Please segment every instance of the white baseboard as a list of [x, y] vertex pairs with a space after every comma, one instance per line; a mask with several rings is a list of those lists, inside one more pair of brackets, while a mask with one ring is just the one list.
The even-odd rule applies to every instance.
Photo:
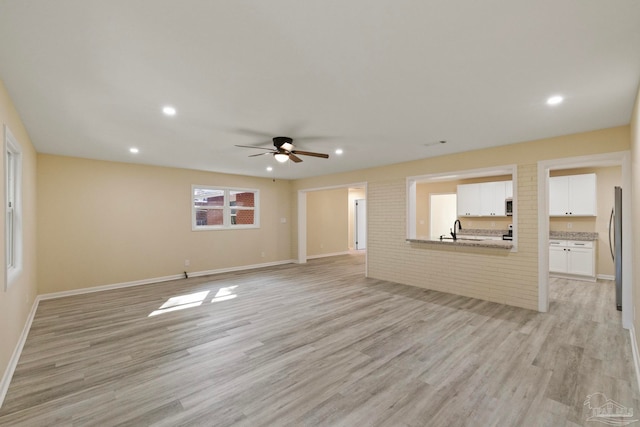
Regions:
[[[78, 289], [44, 294], [39, 295], [39, 300], [45, 300], [83, 294], [143, 285], [181, 279], [185, 278], [183, 274], [172, 275], [160, 277], [127, 282]], [[249, 265], [196, 272], [188, 272], [189, 277], [197, 277], [222, 273], [254, 269], [280, 265], [294, 263], [293, 259], [273, 262]]]
[[633, 324], [629, 330], [631, 337], [631, 342], [632, 352], [634, 363], [637, 385], [640, 390], [640, 353], [638, 348], [638, 344]]
[[598, 273], [597, 278], [603, 280], [608, 280], [612, 281], [615, 280], [615, 276], [613, 275], [609, 275], [599, 274]]
[[242, 266], [211, 270], [204, 271], [198, 272], [188, 273], [189, 277], [197, 277], [216, 274], [255, 269], [262, 268], [281, 265], [287, 264], [291, 264], [297, 262], [291, 259], [287, 260], [257, 264], [246, 266]]
[[353, 253], [350, 251], [341, 251], [343, 252], [338, 252], [323, 254], [317, 255], [307, 256], [307, 259], [315, 259], [327, 257], [338, 256], [343, 255], [347, 255]]
[[0, 383], [0, 407], [2, 407], [3, 402], [9, 388], [10, 383], [16, 368], [23, 348], [25, 343], [38, 306], [40, 298], [36, 297], [33, 304], [18, 341]]

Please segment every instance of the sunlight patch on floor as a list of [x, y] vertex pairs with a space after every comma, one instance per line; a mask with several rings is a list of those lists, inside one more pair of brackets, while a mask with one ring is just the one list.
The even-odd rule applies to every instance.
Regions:
[[[152, 317], [160, 314], [196, 307], [202, 305], [211, 291], [203, 291], [194, 293], [177, 296], [169, 298], [165, 303], [156, 310], [149, 314], [148, 317]], [[225, 287], [219, 289], [210, 303], [226, 301], [233, 299], [238, 295], [233, 292], [237, 285]]]

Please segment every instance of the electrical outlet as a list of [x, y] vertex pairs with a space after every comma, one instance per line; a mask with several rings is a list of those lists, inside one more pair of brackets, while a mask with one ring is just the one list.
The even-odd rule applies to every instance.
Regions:
[[321, 249], [325, 246], [321, 243], [320, 246]]
[[424, 225], [425, 221], [424, 220], [420, 220], [419, 223], [420, 225]]
[[185, 267], [191, 266], [190, 265], [190, 261], [189, 259], [185, 259], [184, 263]]
[[496, 224], [495, 221], [492, 221], [491, 224], [492, 227], [495, 227]]
[[567, 229], [572, 229], [572, 223], [570, 222], [568, 223], [567, 224]]
[[281, 217], [283, 218], [280, 218], [280, 222], [283, 224], [287, 223], [287, 219], [285, 217]]
[[261, 253], [261, 257], [265, 258], [263, 257], [265, 257], [265, 253], [263, 250]]

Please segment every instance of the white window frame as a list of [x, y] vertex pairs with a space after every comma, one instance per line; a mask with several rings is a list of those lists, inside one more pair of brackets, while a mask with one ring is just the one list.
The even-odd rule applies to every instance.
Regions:
[[21, 274], [23, 265], [22, 204], [22, 151], [20, 145], [7, 126], [8, 125], [4, 125], [4, 151], [5, 185], [4, 191], [5, 207], [5, 264], [6, 268], [5, 287], [5, 291], [12, 285]]
[[[251, 229], [260, 228], [260, 193], [258, 189], [213, 186], [203, 185], [192, 185], [191, 191], [192, 231], [220, 230], [241, 229]], [[224, 193], [223, 212], [223, 225], [209, 225], [201, 226], [197, 225], [195, 199], [195, 189], [217, 190]], [[230, 198], [231, 192], [250, 192], [254, 193], [254, 207], [250, 207], [230, 206]], [[254, 224], [232, 224], [232, 210], [250, 210], [254, 211]]]

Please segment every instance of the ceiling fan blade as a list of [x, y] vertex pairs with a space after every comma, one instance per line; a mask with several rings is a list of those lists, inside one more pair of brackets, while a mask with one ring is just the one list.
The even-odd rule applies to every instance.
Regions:
[[272, 133], [263, 132], [254, 130], [253, 129], [243, 128], [235, 128], [230, 130], [233, 132], [250, 136], [266, 137], [265, 138], [271, 139], [273, 135]]
[[260, 153], [247, 156], [250, 157], [255, 157], [264, 155], [268, 155], [272, 153], [266, 152], [264, 153]]
[[334, 139], [336, 138], [332, 136], [301, 136], [299, 137], [294, 138], [294, 141], [304, 141], [302, 142], [318, 141]]
[[298, 163], [304, 161], [298, 157], [294, 154], [293, 153], [289, 153], [289, 159], [293, 161], [294, 162]]
[[256, 146], [240, 145], [235, 145], [236, 147], [247, 148], [261, 149], [264, 150], [273, 151], [273, 148], [269, 148]]
[[329, 155], [327, 154], [311, 152], [295, 150], [294, 149], [291, 153], [316, 157], [328, 159], [329, 157]]

